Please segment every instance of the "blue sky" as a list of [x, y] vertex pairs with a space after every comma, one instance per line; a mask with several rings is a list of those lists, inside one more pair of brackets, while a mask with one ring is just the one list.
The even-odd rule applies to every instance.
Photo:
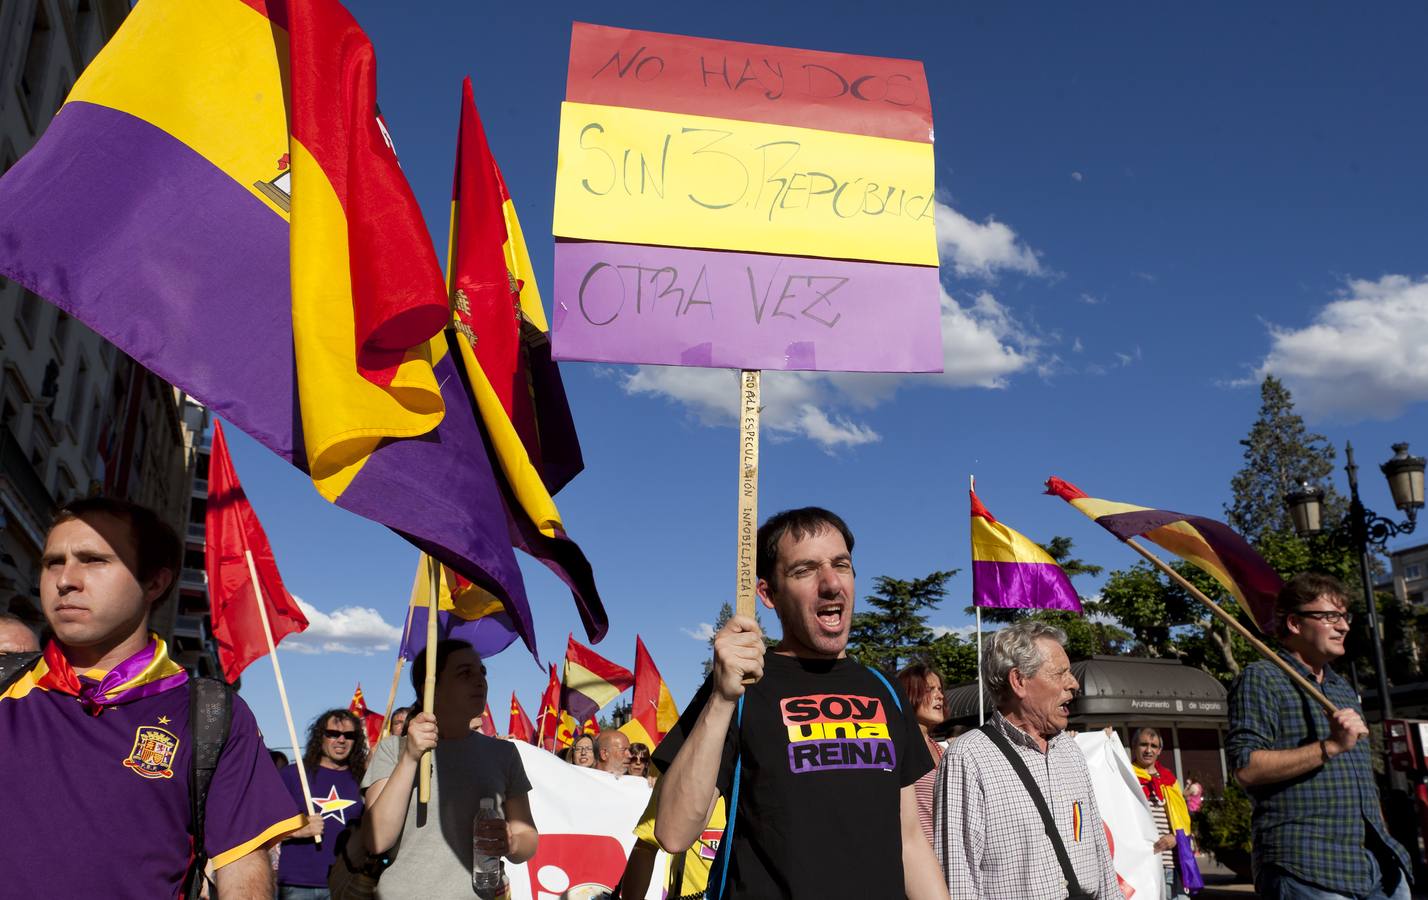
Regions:
[[[1423, 4], [926, 4], [566, 4], [350, 3], [377, 46], [381, 106], [439, 247], [444, 247], [460, 80], [470, 74], [491, 143], [518, 206], [548, 307], [556, 133], [572, 19], [660, 31], [924, 61], [933, 98], [947, 373], [940, 376], [766, 374], [761, 512], [814, 503], [838, 510], [855, 529], [860, 588], [880, 574], [912, 578], [940, 568], [962, 568], [933, 623], [958, 629], [970, 591], [966, 476], [995, 515], [1038, 541], [1069, 534], [1080, 556], [1114, 569], [1135, 561], [1105, 533], [1039, 489], [1053, 472], [1099, 496], [1219, 516], [1259, 399], [1255, 384], [1265, 370], [1284, 376], [1311, 424], [1338, 445], [1352, 439], [1365, 465], [1383, 461], [1395, 439], [1428, 451], [1423, 415], [1428, 377], [1428, 265], [1422, 249], [1428, 222], [1428, 118], [1420, 42], [1428, 17]], [[721, 371], [566, 364], [563, 369], [588, 468], [557, 498], [569, 530], [591, 559], [612, 623], [600, 652], [628, 666], [640, 633], [681, 705], [694, 693], [706, 650], [700, 635], [733, 592], [736, 453], [734, 376]], [[374, 707], [384, 703], [417, 554], [391, 533], [322, 502], [308, 482], [243, 434], [229, 431], [238, 472], [267, 528], [289, 588], [317, 611], [312, 631], [280, 652], [299, 727], [324, 707], [344, 705], [359, 680]], [[556, 659], [579, 623], [565, 588], [539, 565], [525, 565], [543, 659]], [[488, 662], [498, 725], [513, 688], [532, 710], [545, 676], [516, 646]], [[260, 659], [245, 674], [243, 691], [273, 745], [287, 743], [269, 663]], [[1386, 513], [1392, 502], [1369, 466], [1365, 502]]]

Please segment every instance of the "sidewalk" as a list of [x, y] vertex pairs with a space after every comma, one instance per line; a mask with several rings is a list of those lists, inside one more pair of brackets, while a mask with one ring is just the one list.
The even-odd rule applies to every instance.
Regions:
[[1255, 895], [1253, 883], [1242, 880], [1229, 869], [1221, 865], [1208, 854], [1197, 855], [1197, 862], [1206, 885], [1205, 890], [1195, 895], [1198, 900], [1231, 900]]

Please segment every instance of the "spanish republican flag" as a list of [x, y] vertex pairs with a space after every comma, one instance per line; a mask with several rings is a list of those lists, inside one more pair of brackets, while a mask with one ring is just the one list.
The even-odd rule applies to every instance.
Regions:
[[[479, 656], [488, 657], [500, 652], [514, 641], [518, 633], [502, 599], [466, 579], [447, 566], [441, 564], [438, 579], [438, 640], [459, 639], [470, 643]], [[407, 660], [413, 660], [425, 649], [431, 585], [430, 571], [431, 557], [424, 553], [419, 555], [403, 636], [399, 652]]]
[[556, 748], [556, 738], [561, 722], [561, 689], [555, 666], [552, 663], [549, 667], [549, 678], [547, 686], [542, 696], [536, 729], [536, 745], [546, 750], [554, 752]]
[[570, 635], [568, 639], [561, 704], [577, 723], [591, 719], [605, 706], [634, 684], [634, 675], [628, 670], [603, 658], [592, 650], [578, 643]]
[[983, 505], [973, 490], [969, 492], [971, 511], [971, 530], [973, 573], [973, 597], [975, 606], [1003, 608], [1034, 608], [1082, 611], [1080, 599], [1063, 570], [1044, 549], [1018, 532], [999, 522]]
[[641, 742], [652, 748], [656, 747], [666, 734], [678, 721], [679, 711], [668, 688], [641, 639], [637, 635], [632, 708], [632, 719], [619, 729], [633, 742]]
[[366, 705], [364, 695], [359, 683], [356, 687], [348, 708], [363, 724], [368, 748], [375, 748], [381, 737], [385, 718], [382, 714], [371, 711]]
[[1053, 476], [1046, 483], [1046, 493], [1060, 497], [1123, 541], [1141, 536], [1199, 568], [1216, 579], [1253, 618], [1263, 633], [1272, 634], [1274, 627], [1274, 603], [1283, 582], [1274, 570], [1248, 543], [1225, 524], [1208, 518], [1089, 497], [1075, 485]]
[[528, 716], [513, 691], [511, 698], [510, 715], [508, 726], [508, 734], [515, 739], [535, 744], [536, 740], [535, 730]]
[[[285, 636], [305, 630], [309, 623], [293, 597], [286, 590], [277, 567], [272, 548], [237, 476], [228, 450], [222, 424], [215, 420], [208, 483], [208, 497], [205, 515], [205, 565], [209, 588], [212, 627], [225, 680], [232, 684], [251, 662], [268, 654], [268, 642], [263, 625], [264, 611], [275, 646]], [[247, 561], [250, 553], [261, 594], [257, 594]]]
[[144, 0], [89, 66], [35, 148], [0, 179], [0, 273], [48, 299], [310, 475], [324, 499], [389, 527], [502, 601], [522, 641], [535, 651], [533, 624], [510, 538], [502, 493], [445, 331], [451, 317], [440, 264], [377, 108], [373, 44], [337, 0]]
[[600, 641], [609, 625], [590, 565], [579, 546], [568, 535], [552, 496], [583, 468], [583, 460], [558, 368], [551, 356], [548, 327], [516, 212], [486, 139], [468, 77], [463, 84], [448, 250], [448, 279], [459, 360], [490, 444], [507, 507], [511, 543], [541, 561], [569, 586], [591, 641]]

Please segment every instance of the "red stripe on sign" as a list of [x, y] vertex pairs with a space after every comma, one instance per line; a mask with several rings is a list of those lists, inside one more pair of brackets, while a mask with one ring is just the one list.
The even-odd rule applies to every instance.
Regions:
[[932, 142], [932, 116], [927, 81], [921, 62], [760, 45], [574, 23], [566, 97], [570, 101], [756, 121], [928, 143]]

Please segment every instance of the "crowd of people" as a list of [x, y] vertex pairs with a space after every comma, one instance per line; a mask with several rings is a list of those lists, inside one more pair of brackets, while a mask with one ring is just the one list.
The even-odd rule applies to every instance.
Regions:
[[[118, 501], [88, 498], [63, 507], [46, 537], [40, 580], [47, 641], [14, 615], [0, 613], [0, 747], [26, 775], [8, 782], [0, 842], [12, 860], [2, 891], [26, 898], [216, 896], [229, 900], [470, 897], [488, 861], [527, 862], [540, 847], [527, 774], [516, 744], [478, 731], [487, 697], [486, 665], [468, 643], [446, 640], [437, 645], [434, 705], [395, 711], [388, 736], [369, 749], [360, 718], [338, 707], [316, 716], [296, 761], [265, 748], [250, 710], [226, 685], [187, 677], [149, 626], [150, 611], [172, 588], [182, 545], [149, 509]], [[987, 723], [944, 743], [932, 735], [945, 719], [943, 680], [933, 668], [916, 663], [890, 678], [846, 655], [854, 602], [853, 534], [838, 515], [818, 507], [779, 512], [758, 529], [757, 590], [782, 625], [782, 641], [770, 652], [755, 620], [735, 615], [714, 637], [713, 671], [658, 748], [634, 742], [617, 728], [577, 735], [561, 755], [569, 765], [647, 781], [653, 788], [615, 897], [645, 897], [660, 848], [672, 854], [664, 894], [670, 898], [887, 897], [1025, 900], [1124, 896], [1085, 757], [1067, 725], [1077, 690], [1062, 630], [1030, 618], [986, 637], [981, 672], [995, 704]], [[1291, 578], [1278, 599], [1278, 636], [1282, 661], [1318, 685], [1339, 709], [1328, 715], [1267, 659], [1247, 665], [1230, 692], [1229, 768], [1252, 797], [1256, 888], [1264, 897], [1406, 900], [1413, 864], [1383, 823], [1359, 699], [1330, 665], [1343, 654], [1350, 619], [1345, 588], [1327, 575]], [[1156, 830], [1168, 899], [1186, 896], [1201, 884], [1189, 845], [1191, 794], [1159, 760], [1165, 743], [1154, 727], [1132, 732], [1129, 757]], [[418, 802], [421, 761], [433, 756], [429, 803]], [[502, 897], [500, 866], [479, 891]], [[418, 655], [409, 674], [420, 692], [427, 657]], [[103, 839], [83, 840], [78, 825], [103, 828]]]

